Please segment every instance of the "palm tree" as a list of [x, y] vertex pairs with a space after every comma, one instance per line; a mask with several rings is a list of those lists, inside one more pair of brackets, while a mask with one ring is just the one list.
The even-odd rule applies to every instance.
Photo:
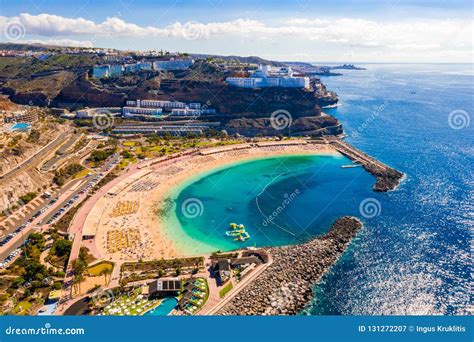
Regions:
[[79, 294], [81, 291], [81, 283], [84, 279], [83, 275], [75, 275], [73, 281], [73, 286], [76, 286], [76, 292]]
[[[104, 277], [104, 285], [106, 285], [108, 280], [107, 281], [107, 276], [111, 275], [112, 271], [113, 270], [107, 267], [105, 268], [104, 269], [100, 271], [99, 275], [103, 275]], [[109, 279], [110, 281], [110, 276]]]
[[108, 275], [108, 281], [112, 280], [111, 279], [111, 277], [113, 269], [111, 268], [106, 268], [106, 269], [105, 273], [107, 277]]

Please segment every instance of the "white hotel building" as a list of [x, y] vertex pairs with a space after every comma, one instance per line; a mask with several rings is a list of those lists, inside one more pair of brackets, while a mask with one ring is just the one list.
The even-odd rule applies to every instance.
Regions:
[[151, 108], [135, 107], [125, 106], [127, 107], [123, 107], [123, 113], [124, 117], [143, 116], [161, 116], [162, 114], [162, 108]]
[[191, 103], [187, 104], [183, 102], [175, 101], [153, 100], [137, 100], [135, 101], [127, 101], [126, 104], [127, 106], [146, 107], [153, 108], [157, 108], [176, 109], [174, 108], [183, 109], [187, 108], [194, 109], [201, 109], [201, 103]]
[[309, 77], [294, 77], [292, 69], [289, 67], [275, 68], [265, 65], [260, 65], [258, 70], [257, 70], [249, 77], [230, 77], [226, 78], [226, 81], [229, 85], [238, 87], [247, 88], [276, 87], [301, 88], [310, 88], [310, 82]]
[[[126, 101], [126, 106], [123, 107], [123, 113], [124, 117], [141, 116], [156, 116], [160, 117], [169, 113], [170, 116], [199, 116], [205, 114], [212, 115], [216, 115], [216, 110], [212, 108], [207, 108], [207, 106], [201, 106], [201, 103], [186, 103], [177, 101], [155, 100], [142, 100], [139, 99], [135, 100], [130, 100]], [[164, 109], [167, 113], [162, 113]]]

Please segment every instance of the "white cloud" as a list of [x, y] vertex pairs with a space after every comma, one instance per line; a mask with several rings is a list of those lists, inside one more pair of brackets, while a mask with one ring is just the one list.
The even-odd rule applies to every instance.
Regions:
[[438, 54], [441, 58], [443, 50], [458, 51], [459, 56], [472, 56], [473, 44], [472, 31], [474, 27], [472, 18], [467, 20], [456, 19], [434, 20], [415, 20], [394, 22], [378, 21], [354, 18], [337, 18], [332, 20], [304, 18], [289, 18], [270, 24], [261, 21], [248, 19], [237, 19], [232, 21], [203, 23], [195, 22], [182, 23], [178, 22], [163, 27], [149, 26], [140, 26], [115, 17], [108, 18], [100, 23], [81, 18], [67, 18], [48, 14], [32, 15], [23, 13], [15, 17], [0, 17], [0, 28], [2, 32], [7, 32], [9, 25], [20, 24], [24, 30], [24, 35], [31, 35], [49, 37], [61, 37], [86, 36], [88, 40], [94, 42], [101, 38], [164, 38], [198, 40], [208, 40], [212, 38], [247, 39], [262, 41], [281, 42], [290, 46], [299, 42], [305, 42], [309, 45], [321, 44], [320, 46], [334, 45], [342, 49], [372, 50], [376, 48], [380, 50], [385, 49], [391, 53], [410, 54], [410, 50]]
[[84, 41], [68, 39], [48, 39], [44, 40], [40, 39], [28, 39], [24, 40], [22, 39], [17, 41], [16, 42], [16, 43], [25, 44], [36, 44], [51, 45], [58, 46], [77, 47], [90, 48], [94, 46], [94, 44], [90, 41]]

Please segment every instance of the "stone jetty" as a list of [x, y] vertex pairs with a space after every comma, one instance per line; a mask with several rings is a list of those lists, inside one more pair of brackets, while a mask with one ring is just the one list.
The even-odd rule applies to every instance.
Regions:
[[273, 256], [273, 263], [258, 276], [254, 281], [244, 288], [215, 314], [220, 315], [295, 315], [312, 299], [312, 288], [340, 257], [362, 226], [361, 222], [357, 218], [345, 216], [335, 222], [327, 234], [314, 239], [307, 243], [303, 244], [269, 248], [264, 249]]
[[346, 156], [353, 161], [362, 165], [366, 171], [370, 173], [376, 177], [376, 182], [373, 188], [374, 191], [383, 192], [394, 190], [399, 184], [404, 174], [382, 163], [376, 159], [357, 149], [353, 146], [340, 140], [332, 140], [331, 145], [338, 151]]

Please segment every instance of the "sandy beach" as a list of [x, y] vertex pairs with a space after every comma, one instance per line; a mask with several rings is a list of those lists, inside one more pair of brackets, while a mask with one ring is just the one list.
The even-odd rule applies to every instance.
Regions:
[[292, 140], [288, 141], [251, 144], [230, 145], [202, 150], [197, 153], [166, 162], [149, 165], [112, 188], [94, 207], [90, 212], [85, 222], [83, 235], [93, 236], [97, 255], [107, 260], [116, 261], [131, 261], [178, 257], [192, 255], [186, 245], [203, 242], [194, 241], [178, 228], [165, 226], [166, 220], [157, 213], [164, 211], [170, 201], [166, 201], [178, 187], [201, 176], [220, 168], [224, 168], [237, 163], [276, 156], [291, 155], [340, 155], [332, 146], [325, 144], [316, 144], [305, 141]]

